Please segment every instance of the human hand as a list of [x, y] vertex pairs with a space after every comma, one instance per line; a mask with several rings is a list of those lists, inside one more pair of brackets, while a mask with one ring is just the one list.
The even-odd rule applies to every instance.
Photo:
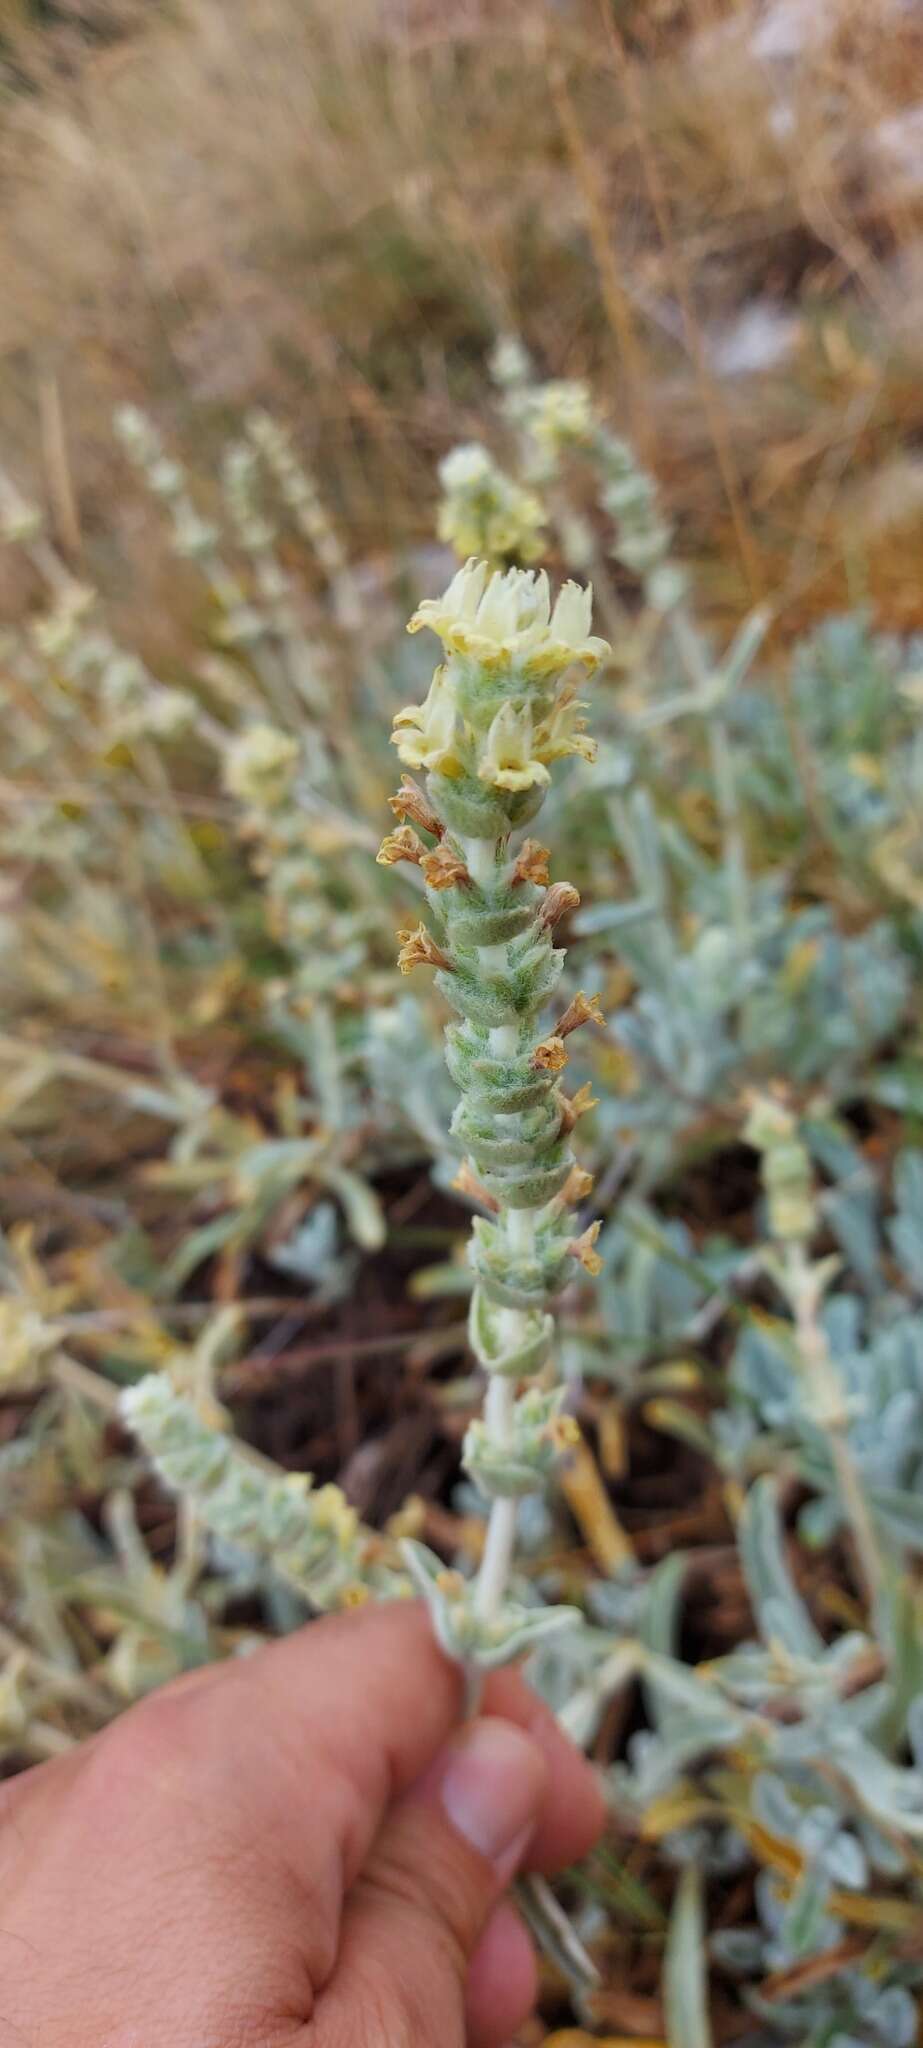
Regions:
[[0, 2048], [464, 2048], [500, 2048], [534, 2002], [534, 1961], [527, 1935], [504, 1894], [518, 1868], [552, 1871], [585, 1853], [600, 1830], [603, 1806], [590, 1771], [515, 1671], [498, 1672], [487, 1684], [484, 1717], [460, 1729], [460, 1674], [436, 1649], [424, 1611], [408, 1604], [324, 1620], [252, 1656], [194, 1673], [152, 1695], [78, 1750], [5, 1784], [0, 1833]]

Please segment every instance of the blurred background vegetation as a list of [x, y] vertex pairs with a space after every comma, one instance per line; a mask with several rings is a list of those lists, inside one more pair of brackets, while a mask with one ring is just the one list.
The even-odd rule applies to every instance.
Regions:
[[[43, 471], [64, 542], [104, 565], [133, 535], [108, 430], [113, 402], [141, 397], [202, 470], [242, 404], [271, 403], [293, 422], [359, 555], [429, 532], [435, 459], [477, 417], [486, 351], [497, 331], [519, 331], [549, 374], [586, 376], [666, 487], [686, 552], [702, 563], [707, 601], [730, 614], [771, 589], [787, 631], [830, 605], [868, 595], [898, 624], [916, 619], [912, 556], [920, 525], [921, 329], [919, 15], [896, 0], [875, 7], [779, 0], [763, 5], [567, 3], [301, 5], [298, 0], [151, 7], [65, 4], [4, 8], [2, 72], [5, 100], [0, 194], [2, 430], [9, 461]], [[133, 611], [150, 632], [157, 564], [135, 543]]]

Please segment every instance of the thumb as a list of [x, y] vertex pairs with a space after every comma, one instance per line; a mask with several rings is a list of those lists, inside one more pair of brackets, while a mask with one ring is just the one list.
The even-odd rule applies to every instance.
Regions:
[[508, 1886], [528, 1848], [547, 1789], [548, 1767], [537, 1743], [507, 1720], [482, 1716], [458, 1734], [418, 1784], [394, 1809], [380, 1832], [344, 1915], [336, 1974], [316, 2011], [317, 2040], [326, 2048], [362, 2048], [384, 2042], [400, 2048], [465, 2048], [464, 1998], [468, 1964], [492, 1908]]

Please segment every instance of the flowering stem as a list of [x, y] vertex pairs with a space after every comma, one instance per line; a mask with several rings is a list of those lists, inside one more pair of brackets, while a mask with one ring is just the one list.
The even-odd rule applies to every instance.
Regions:
[[405, 858], [421, 869], [438, 934], [423, 925], [402, 934], [401, 966], [434, 965], [439, 989], [460, 1020], [447, 1029], [447, 1060], [461, 1097], [451, 1127], [466, 1157], [458, 1184], [487, 1212], [474, 1220], [471, 1256], [476, 1275], [469, 1325], [472, 1347], [488, 1378], [484, 1409], [465, 1439], [465, 1465], [489, 1505], [482, 1563], [473, 1588], [426, 1555], [409, 1559], [431, 1603], [441, 1641], [467, 1665], [471, 1703], [475, 1669], [516, 1655], [527, 1633], [555, 1618], [516, 1607], [509, 1597], [519, 1498], [546, 1485], [575, 1428], [560, 1415], [561, 1390], [547, 1384], [553, 1325], [548, 1306], [574, 1255], [593, 1269], [592, 1231], [575, 1240], [568, 1208], [587, 1194], [590, 1179], [576, 1167], [567, 1140], [579, 1110], [558, 1088], [569, 1033], [599, 1010], [581, 991], [550, 1035], [543, 1038], [539, 1016], [561, 977], [564, 956], [551, 937], [556, 924], [580, 899], [568, 883], [548, 884], [548, 852], [524, 834], [550, 781], [549, 763], [570, 753], [592, 755], [570, 676], [576, 667], [593, 670], [605, 647], [589, 635], [591, 594], [566, 585], [552, 613], [546, 578], [517, 570], [488, 577], [487, 564], [468, 564], [442, 599], [422, 604], [410, 628], [431, 625], [447, 649], [424, 703], [398, 712], [394, 737], [405, 765], [427, 771], [426, 791], [407, 778], [390, 807], [438, 843], [427, 847], [406, 824], [384, 842], [379, 857], [386, 865]]
[[500, 1500], [491, 1504], [484, 1550], [475, 1595], [475, 1609], [480, 1619], [489, 1623], [495, 1621], [502, 1607], [511, 1568], [516, 1532], [516, 1503], [510, 1500]]

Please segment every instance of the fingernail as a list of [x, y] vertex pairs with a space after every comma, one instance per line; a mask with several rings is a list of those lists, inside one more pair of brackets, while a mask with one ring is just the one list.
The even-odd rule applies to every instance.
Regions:
[[447, 1756], [441, 1778], [440, 1798], [449, 1821], [471, 1846], [506, 1875], [511, 1871], [534, 1829], [547, 1784], [547, 1764], [535, 1741], [508, 1722], [487, 1716], [476, 1720], [458, 1736]]

